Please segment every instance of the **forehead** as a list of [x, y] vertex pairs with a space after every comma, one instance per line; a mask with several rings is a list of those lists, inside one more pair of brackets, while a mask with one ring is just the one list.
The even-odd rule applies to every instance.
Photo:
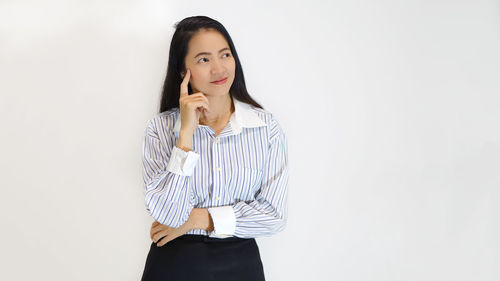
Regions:
[[189, 49], [188, 53], [192, 54], [200, 52], [206, 52], [217, 53], [221, 49], [225, 47], [229, 47], [229, 46], [224, 36], [217, 31], [213, 30], [208, 30], [202, 29], [192, 37], [188, 45], [188, 49]]

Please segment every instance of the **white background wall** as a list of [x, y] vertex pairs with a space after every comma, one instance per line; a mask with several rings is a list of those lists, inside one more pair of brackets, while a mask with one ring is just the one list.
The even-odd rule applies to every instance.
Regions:
[[175, 22], [192, 15], [207, 15], [223, 23], [235, 41], [251, 96], [276, 115], [288, 135], [291, 172], [288, 227], [273, 237], [257, 238], [268, 280], [500, 280], [500, 172], [500, 3], [496, 1], [279, 1], [273, 2], [121, 0], [99, 1], [0, 0], [0, 134], [1, 207], [0, 280], [140, 280], [150, 243], [149, 230], [152, 220], [145, 210], [141, 178], [141, 141], [147, 120], [156, 114]]

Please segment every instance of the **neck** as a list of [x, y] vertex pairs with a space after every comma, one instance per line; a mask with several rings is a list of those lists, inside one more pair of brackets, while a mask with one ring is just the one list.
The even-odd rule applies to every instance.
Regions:
[[210, 125], [215, 124], [221, 122], [226, 122], [234, 111], [234, 106], [229, 93], [223, 96], [211, 97], [213, 96], [207, 96], [209, 101], [210, 111], [208, 114], [202, 114], [199, 119], [199, 124], [204, 125]]

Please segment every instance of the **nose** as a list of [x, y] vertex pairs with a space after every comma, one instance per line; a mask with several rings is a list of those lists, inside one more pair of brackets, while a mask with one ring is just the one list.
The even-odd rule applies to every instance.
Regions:
[[213, 77], [220, 77], [225, 71], [226, 70], [223, 64], [220, 60], [216, 59], [212, 61], [214, 62], [213, 63], [211, 69], [211, 73]]

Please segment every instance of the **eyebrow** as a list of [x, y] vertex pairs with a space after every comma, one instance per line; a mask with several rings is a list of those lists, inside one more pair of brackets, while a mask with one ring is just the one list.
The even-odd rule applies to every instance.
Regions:
[[[195, 58], [201, 55], [211, 55], [211, 53], [207, 52], [202, 52], [200, 53], [199, 53], [195, 56], [193, 57]], [[224, 48], [220, 50], [219, 49], [219, 53], [225, 50], [230, 50], [228, 49], [230, 48], [226, 47]]]

